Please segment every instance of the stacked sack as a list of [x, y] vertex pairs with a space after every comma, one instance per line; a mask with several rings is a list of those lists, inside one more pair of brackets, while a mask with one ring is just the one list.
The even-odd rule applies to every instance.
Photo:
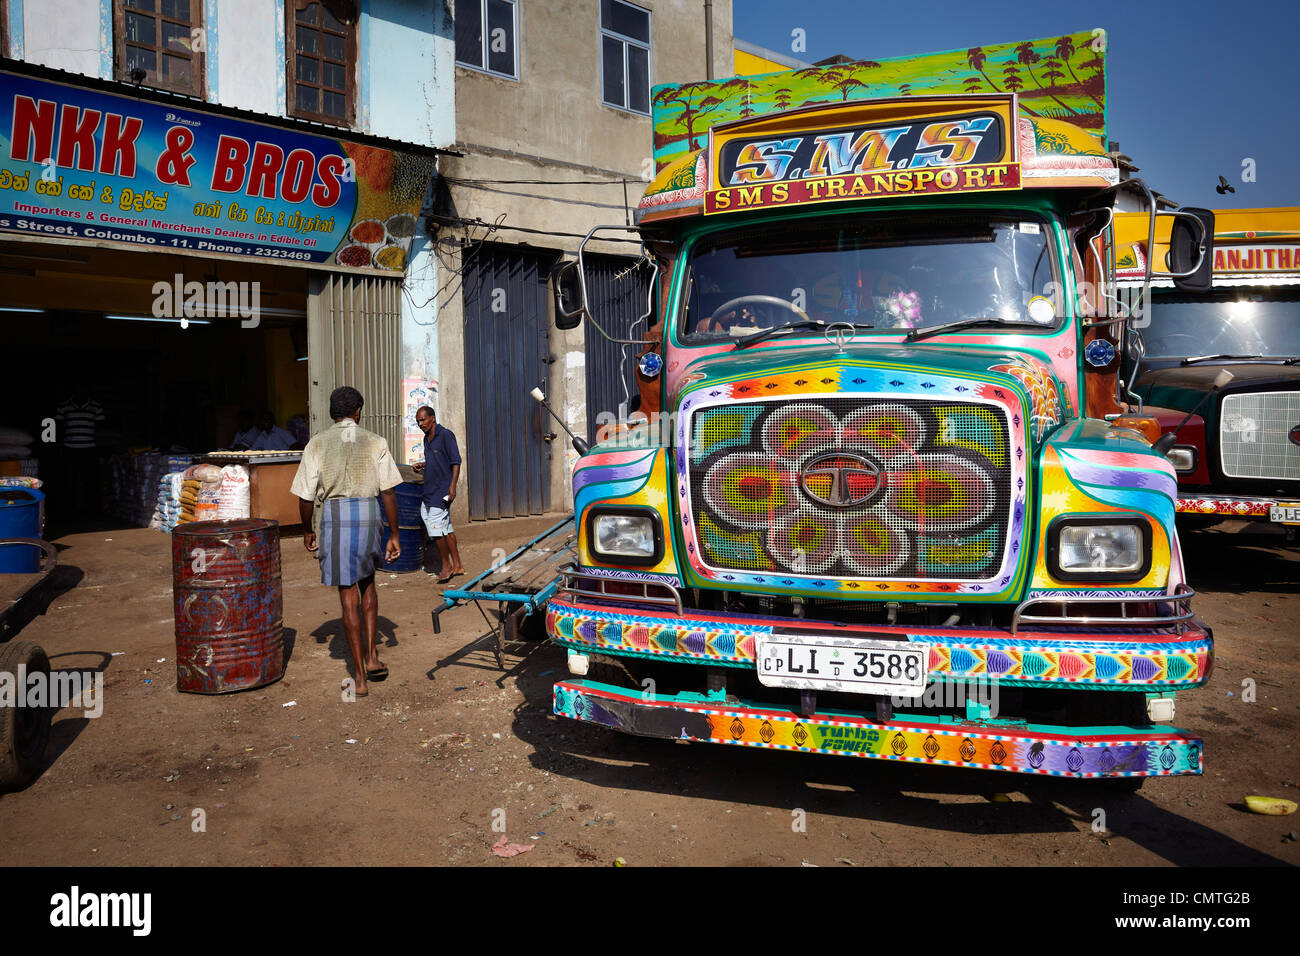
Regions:
[[31, 446], [34, 440], [31, 435], [17, 428], [0, 426], [0, 476], [34, 476], [38, 474], [37, 461], [32, 455]]
[[155, 510], [160, 479], [169, 470], [167, 453], [146, 451], [114, 457], [111, 463], [111, 486], [115, 514], [137, 526], [149, 526]]
[[181, 517], [181, 493], [184, 476], [183, 471], [175, 471], [163, 476], [159, 482], [158, 502], [150, 526], [170, 533], [179, 522]]
[[180, 514], [177, 523], [214, 520], [218, 518], [222, 481], [222, 468], [211, 464], [201, 464], [190, 467], [183, 472], [179, 496]]
[[180, 508], [180, 513], [177, 520], [177, 525], [193, 522], [195, 518], [195, 509], [199, 487], [201, 483], [197, 478], [190, 478], [188, 471], [182, 473], [182, 480], [178, 500]]
[[224, 520], [250, 517], [251, 503], [250, 483], [248, 470], [243, 465], [227, 465], [221, 469], [221, 479], [217, 517]]

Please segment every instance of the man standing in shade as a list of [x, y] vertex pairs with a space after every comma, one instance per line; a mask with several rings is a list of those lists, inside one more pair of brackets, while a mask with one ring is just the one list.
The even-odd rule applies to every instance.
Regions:
[[265, 409], [260, 415], [255, 427], [248, 429], [235, 437], [233, 444], [233, 449], [258, 451], [273, 450], [289, 450], [297, 440], [291, 432], [276, 425], [273, 413]]
[[413, 466], [416, 471], [423, 471], [424, 481], [421, 508], [421, 516], [430, 537], [436, 540], [441, 560], [441, 575], [438, 579], [439, 583], [446, 583], [454, 576], [465, 573], [460, 557], [450, 518], [450, 507], [455, 498], [461, 466], [461, 459], [454, 433], [437, 423], [435, 411], [427, 405], [418, 408], [415, 420], [425, 435], [424, 443], [425, 461]]
[[97, 431], [105, 421], [103, 406], [80, 387], [60, 404], [55, 412], [61, 444], [62, 492], [66, 495], [67, 511], [73, 517], [83, 519], [90, 516], [98, 516], [101, 509]]
[[[378, 610], [374, 571], [381, 549], [380, 497], [390, 530], [385, 555], [389, 563], [400, 556], [395, 488], [403, 481], [383, 437], [358, 427], [359, 416], [365, 400], [355, 388], [343, 386], [330, 394], [330, 415], [335, 425], [312, 438], [307, 444], [290, 490], [300, 499], [300, 514], [305, 530], [304, 543], [308, 551], [318, 551], [323, 584], [338, 587], [345, 632], [355, 668], [355, 694], [359, 697], [368, 695], [367, 680], [385, 680], [389, 671], [377, 656], [376, 641]], [[319, 504], [319, 540], [313, 521]]]

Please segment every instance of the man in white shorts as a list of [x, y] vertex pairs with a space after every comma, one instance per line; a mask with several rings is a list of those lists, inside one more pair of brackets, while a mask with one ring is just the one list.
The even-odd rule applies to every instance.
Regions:
[[439, 583], [446, 583], [453, 577], [465, 573], [459, 554], [450, 516], [450, 507], [455, 498], [461, 467], [461, 459], [455, 436], [450, 430], [437, 424], [435, 412], [430, 406], [422, 406], [417, 411], [415, 420], [425, 435], [424, 443], [425, 461], [414, 465], [415, 471], [423, 471], [424, 479], [421, 507], [421, 516], [430, 537], [435, 539], [441, 557], [441, 575], [438, 579]]

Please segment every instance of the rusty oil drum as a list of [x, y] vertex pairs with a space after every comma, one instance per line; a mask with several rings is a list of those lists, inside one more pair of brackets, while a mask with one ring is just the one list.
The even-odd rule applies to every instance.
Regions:
[[235, 519], [191, 523], [177, 526], [172, 533], [173, 588], [178, 691], [213, 695], [258, 687], [277, 681], [283, 674], [281, 554], [278, 522], [260, 519]]

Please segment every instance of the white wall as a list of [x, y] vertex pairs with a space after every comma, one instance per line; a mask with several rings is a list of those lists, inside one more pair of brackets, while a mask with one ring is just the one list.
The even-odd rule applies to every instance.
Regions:
[[217, 101], [223, 105], [279, 116], [283, 111], [278, 85], [284, 73], [283, 50], [284, 21], [283, 5], [272, 0], [219, 0], [216, 35], [210, 42], [217, 50]]
[[105, 54], [112, 49], [112, 28], [111, 5], [97, 0], [10, 0], [11, 7], [21, 3], [21, 16], [23, 28], [23, 58], [28, 62], [95, 77], [111, 79], [111, 58]]

